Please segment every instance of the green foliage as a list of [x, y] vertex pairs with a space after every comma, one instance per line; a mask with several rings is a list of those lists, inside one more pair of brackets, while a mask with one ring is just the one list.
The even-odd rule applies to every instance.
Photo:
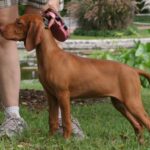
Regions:
[[19, 88], [24, 89], [30, 89], [39, 90], [43, 90], [43, 88], [40, 82], [38, 82], [40, 81], [35, 79], [33, 80], [21, 80], [21, 87]]
[[[134, 48], [130, 49], [123, 49], [112, 52], [108, 51], [102, 51], [94, 52], [94, 53], [90, 55], [90, 57], [100, 59], [112, 60], [121, 62], [122, 63], [128, 64], [130, 66], [144, 70], [148, 72], [150, 72], [150, 43], [144, 44], [139, 42], [137, 43], [136, 43]], [[141, 77], [142, 83], [142, 85], [145, 87], [150, 87], [148, 81], [146, 79], [142, 78]]]
[[81, 28], [77, 28], [74, 32], [73, 34], [75, 35], [86, 36], [91, 36], [106, 37], [118, 37], [133, 36], [140, 36], [138, 29], [135, 27], [131, 26], [126, 29], [118, 30], [86, 30]]
[[150, 16], [148, 15], [144, 15], [146, 16], [135, 16], [134, 21], [137, 22], [146, 23], [150, 23]]
[[23, 15], [25, 10], [25, 5], [19, 5], [19, 15]]

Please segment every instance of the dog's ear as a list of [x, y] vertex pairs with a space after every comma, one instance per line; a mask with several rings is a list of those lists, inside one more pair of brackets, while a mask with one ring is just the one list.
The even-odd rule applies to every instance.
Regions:
[[36, 21], [32, 22], [32, 20], [29, 24], [29, 25], [26, 38], [24, 42], [25, 48], [29, 51], [33, 50], [35, 47], [36, 49], [36, 47], [41, 41], [41, 34], [43, 27], [41, 23], [42, 22]]

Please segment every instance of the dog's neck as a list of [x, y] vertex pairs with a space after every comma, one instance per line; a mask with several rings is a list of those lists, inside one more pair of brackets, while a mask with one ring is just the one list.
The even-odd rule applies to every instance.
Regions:
[[43, 30], [43, 32], [41, 36], [41, 43], [36, 47], [36, 51], [38, 63], [39, 66], [44, 67], [48, 67], [45, 65], [50, 64], [46, 62], [48, 61], [51, 61], [55, 53], [61, 50], [55, 40], [52, 34], [49, 30]]
[[42, 50], [46, 51], [47, 50], [50, 52], [57, 50], [57, 48], [59, 48], [52, 34], [49, 30], [50, 29], [44, 29], [42, 34], [41, 35], [41, 43], [37, 46], [37, 50], [38, 49], [41, 51]]

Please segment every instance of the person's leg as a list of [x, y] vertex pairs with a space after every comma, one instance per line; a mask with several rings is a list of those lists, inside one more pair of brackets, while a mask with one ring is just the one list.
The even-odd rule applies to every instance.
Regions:
[[[17, 48], [16, 43], [17, 42], [5, 40], [1, 35], [0, 37], [0, 98], [4, 105], [5, 106], [7, 107], [12, 106], [18, 106], [18, 97], [19, 91], [20, 75], [19, 60]], [[12, 22], [16, 19], [18, 15], [18, 11], [17, 6], [11, 6], [13, 7], [4, 8], [0, 9], [0, 24], [6, 24]]]
[[[18, 121], [19, 124], [21, 121], [21, 129], [20, 131], [18, 126], [17, 128], [19, 133], [21, 131], [23, 126], [24, 126], [24, 122], [23, 121], [21, 117], [20, 119], [19, 109], [18, 104], [19, 106], [19, 95], [20, 77], [20, 73], [19, 60], [18, 53], [17, 49], [16, 42], [12, 41], [9, 41], [5, 40], [1, 35], [0, 38], [0, 99], [2, 103], [5, 108], [5, 120], [1, 126], [0, 127], [0, 136], [1, 136], [7, 133], [6, 132], [6, 130], [8, 131], [9, 130], [11, 132], [7, 132], [9, 135], [7, 136], [11, 136], [13, 131], [12, 130], [13, 127], [11, 126], [17, 126], [19, 125], [15, 123], [14, 125], [14, 122]], [[18, 14], [18, 9], [16, 5], [9, 7], [0, 9], [0, 24], [6, 24], [12, 22], [17, 18]], [[8, 121], [8, 119], [10, 120], [12, 121]], [[7, 130], [5, 127], [7, 126]], [[16, 119], [16, 120], [14, 119], [15, 117]]]

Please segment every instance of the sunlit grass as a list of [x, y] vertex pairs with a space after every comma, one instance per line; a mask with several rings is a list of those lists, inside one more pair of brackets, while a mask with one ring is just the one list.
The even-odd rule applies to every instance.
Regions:
[[[48, 137], [48, 112], [46, 107], [44, 110], [37, 111], [39, 110], [31, 110], [25, 107], [21, 107], [21, 113], [23, 117], [27, 122], [29, 127], [27, 131], [20, 137], [11, 140], [5, 139], [0, 140], [0, 149], [5, 150], [21, 150], [19, 149], [28, 150], [36, 150], [34, 149], [41, 150], [148, 150], [150, 147], [150, 136], [147, 130], [144, 132], [145, 144], [141, 146], [138, 143], [135, 137], [134, 132], [132, 128], [128, 122], [121, 114], [116, 111], [110, 103], [94, 103], [96, 104], [74, 105], [72, 107], [72, 113], [74, 117], [78, 118], [79, 121], [83, 130], [86, 135], [86, 139], [82, 141], [79, 141], [74, 138], [66, 141], [63, 138], [61, 134], [57, 134], [53, 137]], [[149, 89], [143, 89], [142, 92], [144, 104], [147, 111], [150, 115], [150, 94]], [[2, 120], [2, 111], [0, 114]]]

